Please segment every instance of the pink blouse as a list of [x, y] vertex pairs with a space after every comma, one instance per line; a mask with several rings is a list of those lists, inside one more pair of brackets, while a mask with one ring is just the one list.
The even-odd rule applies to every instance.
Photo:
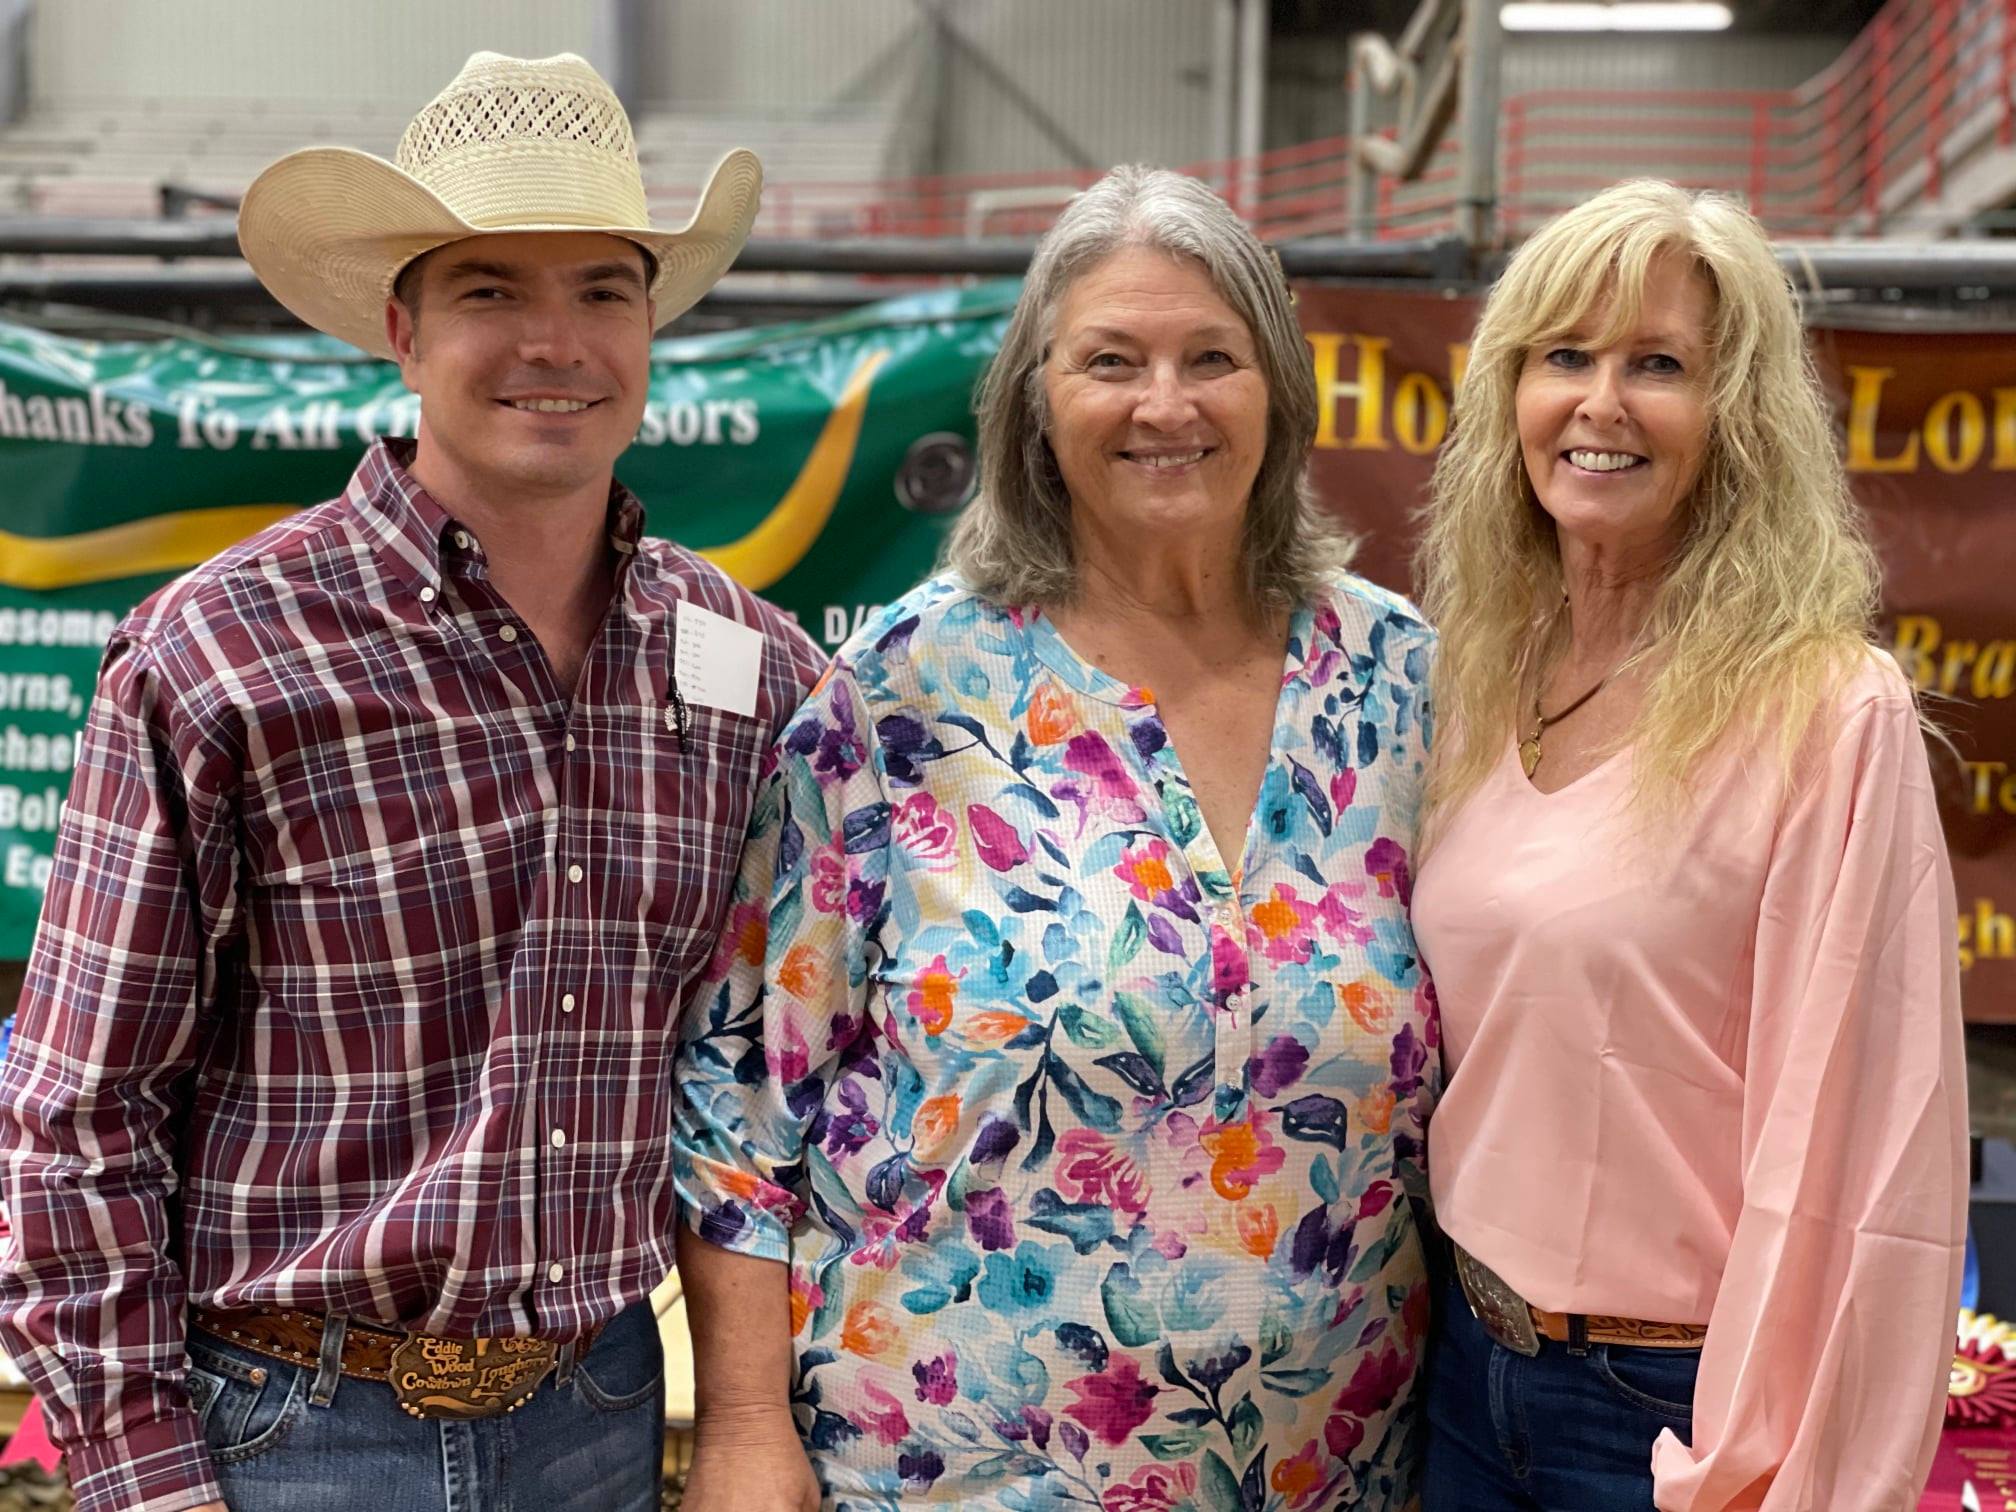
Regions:
[[1448, 1083], [1430, 1129], [1431, 1190], [1444, 1229], [1540, 1308], [1707, 1325], [1689, 1446], [1668, 1430], [1649, 1449], [1661, 1512], [1817, 1509], [1866, 1512], [1914, 1507], [1936, 1444], [1954, 1333], [1968, 1193], [1963, 1061], [1953, 887], [1909, 687], [1888, 658], [1871, 655], [1786, 786], [1768, 752], [1729, 752], [1704, 771], [1692, 811], [1648, 826], [1626, 811], [1628, 751], [1552, 795], [1529, 785], [1511, 748], [1422, 861], [1413, 901], [1414, 928], [1440, 997]]

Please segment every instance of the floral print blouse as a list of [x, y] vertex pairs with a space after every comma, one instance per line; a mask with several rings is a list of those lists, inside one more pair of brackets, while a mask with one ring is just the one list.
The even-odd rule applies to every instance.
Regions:
[[944, 576], [921, 585], [854, 638], [784, 734], [763, 790], [720, 958], [681, 1029], [678, 1176], [686, 1222], [715, 1245], [788, 1263], [798, 1422], [832, 1507], [1138, 1511], [1404, 1507], [1414, 1496], [1421, 1420], [1414, 1385], [1429, 1310], [1417, 1206], [1425, 1200], [1424, 1126], [1439, 1080], [1434, 1002], [1408, 925], [1409, 861], [1428, 733], [1429, 632], [1407, 603], [1348, 575], [1293, 617], [1267, 772], [1240, 858], [1219, 855], [1147, 688], [1125, 687], [1079, 659], [1039, 610], [998, 607]]

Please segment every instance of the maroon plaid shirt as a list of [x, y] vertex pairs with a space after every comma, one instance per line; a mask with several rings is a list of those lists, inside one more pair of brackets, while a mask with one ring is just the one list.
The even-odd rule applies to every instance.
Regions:
[[[83, 1510], [187, 1508], [217, 1494], [203, 1437], [183, 1388], [186, 1306], [261, 1303], [344, 1313], [442, 1334], [573, 1337], [648, 1293], [672, 1264], [675, 1211], [669, 1148], [674, 1022], [687, 989], [708, 963], [739, 856], [759, 762], [824, 662], [797, 626], [685, 550], [641, 537], [642, 507], [622, 488], [611, 495], [611, 541], [622, 557], [617, 592], [571, 700], [529, 632], [490, 585], [481, 546], [403, 471], [411, 443], [381, 442], [367, 454], [345, 495], [266, 531], [154, 595], [113, 637], [83, 743], [9, 1061], [0, 1075], [0, 1146], [14, 1235], [0, 1271], [0, 1336], [49, 1406]], [[676, 606], [682, 598], [766, 633], [754, 718], [692, 703], [683, 744], [667, 716]]]

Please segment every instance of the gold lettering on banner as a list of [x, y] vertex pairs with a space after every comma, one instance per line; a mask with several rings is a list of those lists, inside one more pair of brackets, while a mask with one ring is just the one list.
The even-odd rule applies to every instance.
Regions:
[[2016, 693], [2016, 640], [1988, 641], [1975, 667], [1972, 690], [1976, 698], [2008, 698]]
[[[1389, 338], [1353, 333], [1305, 332], [1311, 348], [1319, 402], [1319, 421], [1315, 444], [1318, 449], [1390, 450], [1394, 442], [1411, 455], [1432, 456], [1448, 435], [1452, 394], [1467, 370], [1468, 344], [1448, 344], [1449, 377], [1446, 383], [1432, 371], [1393, 371]], [[1344, 376], [1347, 346], [1354, 361], [1351, 376]]]
[[1883, 473], [1913, 472], [1918, 470], [1919, 440], [1915, 433], [1910, 436], [1903, 451], [1885, 459], [1876, 455], [1877, 423], [1883, 384], [1895, 374], [1895, 369], [1850, 366], [1847, 371], [1851, 384], [1847, 432], [1847, 467], [1850, 472]]
[[1993, 470], [2001, 471], [2016, 470], [2016, 388], [1996, 388], [1992, 394], [1994, 405], [1993, 434], [1994, 447], [1991, 465]]
[[1923, 430], [1926, 454], [1938, 470], [1950, 474], [1966, 472], [1978, 463], [1986, 442], [1986, 420], [1983, 406], [1976, 396], [1963, 390], [1948, 393], [1936, 401], [1926, 415]]
[[2016, 697], [2016, 639], [1978, 641], [1945, 638], [1940, 620], [1929, 615], [1900, 615], [1896, 622], [1893, 651], [1901, 667], [1921, 691], [1936, 689], [1941, 695], [1969, 697], [1981, 701]]
[[[1454, 395], [1463, 382], [1471, 352], [1467, 343], [1447, 344], [1447, 374], [1396, 367], [1392, 338], [1360, 332], [1307, 331], [1319, 406], [1316, 445], [1319, 450], [1402, 451], [1414, 456], [1432, 456], [1447, 438], [1454, 416]], [[1914, 474], [1930, 469], [1952, 477], [1977, 471], [2016, 472], [2016, 386], [1952, 390], [1939, 395], [1920, 415], [1892, 417], [1887, 433], [1882, 424], [1885, 395], [1900, 369], [1889, 366], [1848, 365], [1842, 370], [1849, 390], [1845, 426], [1847, 470], [1852, 474]]]
[[1401, 379], [1395, 394], [1393, 417], [1395, 434], [1402, 448], [1413, 455], [1429, 455], [1437, 449], [1447, 434], [1449, 407], [1440, 387], [1429, 374], [1411, 371]]
[[2016, 814], [2016, 774], [2012, 774], [2009, 763], [2003, 761], [1963, 760], [1962, 764], [1970, 777], [1969, 810], [1975, 815]]
[[1969, 969], [1978, 961], [2016, 959], [2016, 919], [1998, 909], [1991, 898], [1977, 898], [1971, 910], [1962, 912], [1958, 918], [1959, 963], [1963, 970]]
[[1891, 474], [1920, 472], [1921, 458], [1943, 474], [1956, 475], [1976, 470], [1985, 460], [1990, 471], [2016, 471], [2016, 387], [1996, 387], [1983, 394], [1968, 390], [1951, 390], [1934, 400], [1916, 425], [1905, 430], [1897, 450], [1888, 455], [1879, 454], [1879, 419], [1885, 386], [1897, 374], [1895, 368], [1850, 366], [1845, 369], [1850, 388], [1846, 430], [1848, 470], [1852, 473]]
[[[1385, 353], [1391, 342], [1388, 338], [1315, 332], [1305, 333], [1313, 353], [1319, 404], [1319, 422], [1316, 447], [1385, 450], [1389, 448], [1382, 431], [1385, 394]], [[1356, 404], [1355, 424], [1350, 441], [1339, 441], [1336, 424], [1339, 403], [1348, 400]], [[1356, 353], [1356, 381], [1339, 380], [1339, 352], [1348, 338]]]

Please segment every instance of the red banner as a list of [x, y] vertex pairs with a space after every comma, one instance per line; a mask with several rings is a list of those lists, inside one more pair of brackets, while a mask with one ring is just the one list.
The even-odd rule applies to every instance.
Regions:
[[[1933, 751], [1959, 896], [1958, 932], [1968, 1019], [2016, 1023], [2016, 600], [2009, 585], [2016, 552], [2016, 346], [2006, 333], [1829, 330], [1814, 332], [1816, 359], [1836, 403], [1851, 482], [1865, 511], [1884, 567], [1883, 635], [1927, 697], [1931, 715], [1951, 736], [1958, 757]], [[1452, 377], [1461, 374], [1478, 300], [1375, 287], [1305, 285], [1298, 287], [1298, 309], [1315, 357], [1321, 416], [1313, 474], [1319, 492], [1366, 540], [1358, 565], [1376, 581], [1407, 592], [1415, 523], [1438, 448], [1448, 429]]]

